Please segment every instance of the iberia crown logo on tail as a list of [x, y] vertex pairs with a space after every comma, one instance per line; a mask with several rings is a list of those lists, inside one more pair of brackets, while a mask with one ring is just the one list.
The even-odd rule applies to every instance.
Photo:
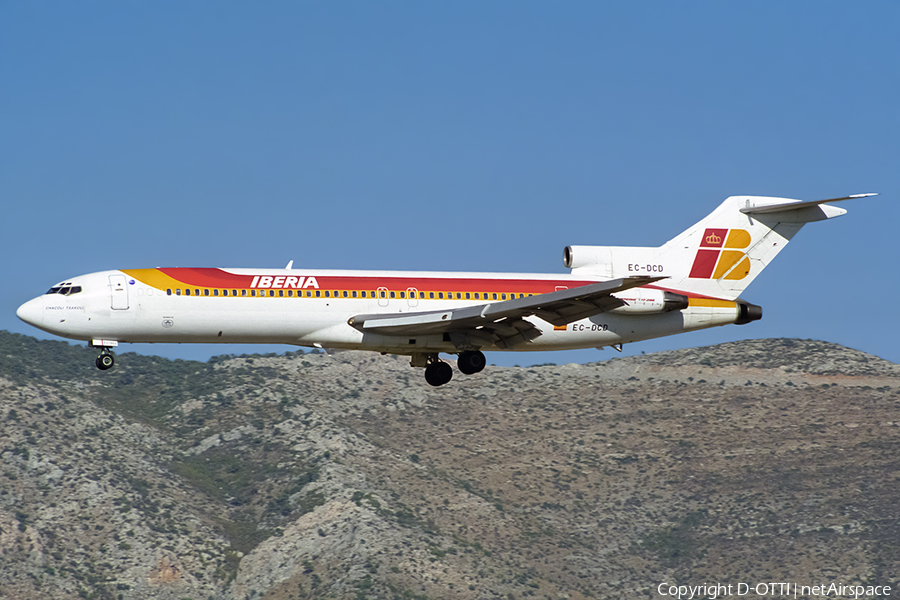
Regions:
[[705, 230], [690, 273], [690, 278], [739, 280], [745, 278], [749, 274], [751, 263], [744, 250], [750, 246], [751, 236], [745, 229], [730, 229], [710, 228]]

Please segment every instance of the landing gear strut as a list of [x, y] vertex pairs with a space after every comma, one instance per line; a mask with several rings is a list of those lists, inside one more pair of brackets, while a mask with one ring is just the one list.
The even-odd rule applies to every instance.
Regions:
[[464, 351], [459, 354], [458, 361], [458, 367], [461, 372], [468, 375], [477, 373], [484, 369], [486, 363], [486, 359], [483, 353], [479, 351]]
[[108, 348], [103, 348], [95, 363], [98, 369], [103, 370], [107, 370], [113, 367], [115, 362], [114, 356]]

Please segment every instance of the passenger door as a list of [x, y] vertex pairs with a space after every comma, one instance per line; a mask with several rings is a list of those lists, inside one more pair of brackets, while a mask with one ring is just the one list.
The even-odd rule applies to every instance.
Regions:
[[109, 280], [111, 299], [111, 309], [116, 310], [125, 310], [129, 309], [129, 301], [126, 277], [123, 275], [110, 275]]

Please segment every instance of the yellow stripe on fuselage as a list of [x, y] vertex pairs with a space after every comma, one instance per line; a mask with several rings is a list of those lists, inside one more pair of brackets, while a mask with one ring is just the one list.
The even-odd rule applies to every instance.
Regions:
[[185, 287], [185, 284], [165, 274], [158, 269], [154, 268], [136, 269], [122, 270], [126, 275], [133, 278], [150, 287], [160, 290], [179, 288]]
[[701, 307], [728, 308], [732, 308], [736, 307], [736, 302], [732, 301], [706, 298], [689, 297], [689, 307]]

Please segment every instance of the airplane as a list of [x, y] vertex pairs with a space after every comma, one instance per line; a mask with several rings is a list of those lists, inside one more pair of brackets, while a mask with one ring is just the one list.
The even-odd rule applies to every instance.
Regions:
[[438, 354], [456, 354], [458, 371], [471, 376], [486, 367], [485, 351], [539, 351], [612, 347], [621, 351], [622, 344], [729, 324], [746, 324], [762, 318], [762, 308], [738, 297], [806, 223], [834, 218], [848, 212], [828, 203], [876, 195], [858, 194], [839, 198], [809, 201], [763, 196], [731, 196], [701, 221], [659, 247], [567, 246], [562, 256], [570, 274], [540, 274], [319, 270], [293, 269], [293, 260], [283, 269], [211, 268], [147, 268], [104, 271], [66, 279], [18, 308], [17, 315], [22, 321], [54, 335], [84, 341], [101, 350], [95, 365], [105, 371], [115, 363], [111, 349], [122, 343], [279, 343], [331, 350], [367, 350], [410, 357], [410, 366], [424, 368], [426, 382], [435, 387], [450, 382], [454, 371]]

